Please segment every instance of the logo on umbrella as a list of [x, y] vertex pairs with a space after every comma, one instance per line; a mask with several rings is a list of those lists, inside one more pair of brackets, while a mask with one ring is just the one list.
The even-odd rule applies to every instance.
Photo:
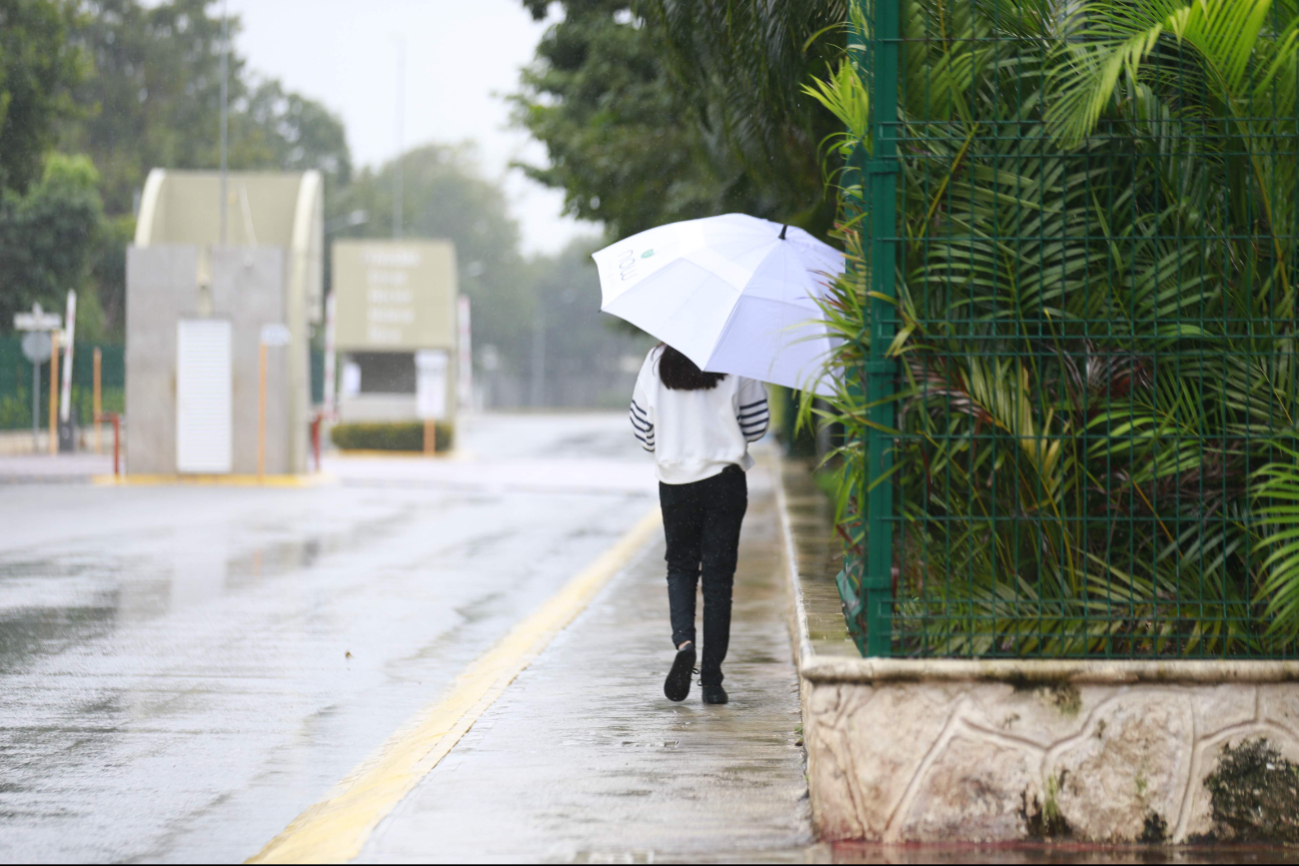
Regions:
[[642, 253], [641, 258], [646, 259], [654, 255], [656, 253], [652, 248]]

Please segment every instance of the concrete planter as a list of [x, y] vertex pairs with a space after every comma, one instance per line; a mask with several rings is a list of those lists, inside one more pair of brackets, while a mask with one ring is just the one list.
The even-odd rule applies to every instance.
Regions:
[[1064, 837], [1087, 842], [1182, 842], [1204, 840], [1299, 842], [1299, 662], [1108, 662], [905, 660], [861, 659], [845, 633], [835, 635], [831, 622], [840, 613], [831, 575], [807, 574], [809, 564], [820, 572], [830, 548], [823, 519], [790, 468], [783, 506], [792, 595], [792, 626], [799, 663], [809, 786], [815, 827], [823, 839], [889, 842], [936, 841], [1009, 841]]

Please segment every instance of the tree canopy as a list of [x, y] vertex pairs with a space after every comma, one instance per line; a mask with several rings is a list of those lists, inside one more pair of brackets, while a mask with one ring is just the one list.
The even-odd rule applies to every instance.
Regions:
[[[522, 166], [531, 178], [565, 192], [565, 211], [581, 219], [603, 222], [613, 234], [631, 234], [665, 221], [705, 216], [723, 207], [735, 174], [709, 162], [710, 151], [699, 127], [691, 121], [687, 106], [678, 98], [653, 45], [632, 18], [626, 2], [618, 0], [573, 0], [564, 4], [564, 18], [549, 29], [536, 49], [536, 61], [521, 74], [522, 91], [514, 96], [515, 119], [548, 148], [549, 166]], [[526, 0], [535, 18], [544, 19], [549, 5], [539, 0]]]
[[70, 90], [81, 78], [83, 70], [80, 53], [67, 40], [68, 16], [66, 8], [52, 0], [0, 0], [0, 190], [11, 189], [21, 192], [41, 176], [44, 156], [56, 141], [56, 122], [71, 110]]
[[[0, 292], [0, 320], [7, 328], [15, 312], [31, 308], [32, 302], [40, 302], [46, 309], [61, 310], [67, 290], [86, 284], [103, 217], [96, 170], [87, 158], [53, 154], [45, 161], [42, 179], [30, 185], [25, 196], [9, 189], [0, 194]], [[81, 318], [98, 318], [94, 300], [83, 306]], [[90, 333], [94, 333], [101, 322], [91, 322]]]
[[[68, 39], [88, 57], [93, 70], [71, 94], [79, 113], [62, 125], [61, 148], [90, 155], [101, 173], [105, 207], [110, 214], [132, 213], [135, 198], [151, 168], [211, 169], [219, 166], [221, 21], [210, 0], [174, 0], [151, 6], [136, 0], [81, 0]], [[259, 79], [248, 71], [245, 61], [232, 48], [229, 59], [229, 164], [232, 169], [322, 170], [330, 186], [348, 181], [352, 161], [341, 121], [318, 102], [284, 90], [277, 80]], [[231, 41], [241, 28], [237, 16], [230, 17]]]
[[[168, 0], [153, 6], [137, 0], [0, 0], [0, 313], [6, 314], [54, 291], [81, 290], [82, 310], [102, 309], [109, 330], [120, 331], [124, 310], [124, 248], [133, 234], [136, 199], [151, 168], [212, 169], [219, 166], [221, 21], [212, 0]], [[229, 164], [232, 169], [321, 170], [329, 193], [348, 182], [353, 171], [343, 123], [320, 103], [284, 89], [278, 81], [254, 76], [236, 51], [229, 56]], [[48, 156], [56, 149], [67, 154], [84, 154], [88, 161]], [[231, 38], [238, 34], [239, 18], [230, 18]]]
[[[840, 129], [834, 117], [800, 91], [800, 84], [844, 49], [845, 0], [789, 0], [758, 6], [709, 0], [562, 0], [563, 13], [539, 43], [535, 62], [523, 72], [520, 92], [514, 96], [515, 120], [548, 148], [550, 167], [524, 167], [536, 181], [565, 190], [567, 212], [584, 219], [603, 221], [611, 235], [627, 235], [664, 222], [735, 211], [791, 222], [824, 235], [833, 220], [834, 200], [826, 191], [819, 150], [822, 138]], [[522, 0], [537, 20], [545, 20], [554, 5], [544, 0]]]

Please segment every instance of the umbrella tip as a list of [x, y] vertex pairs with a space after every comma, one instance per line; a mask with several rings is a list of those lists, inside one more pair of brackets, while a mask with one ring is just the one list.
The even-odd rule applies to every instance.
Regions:
[[789, 225], [783, 225], [782, 230], [779, 236], [780, 239], [782, 240], [786, 239], [786, 233]]

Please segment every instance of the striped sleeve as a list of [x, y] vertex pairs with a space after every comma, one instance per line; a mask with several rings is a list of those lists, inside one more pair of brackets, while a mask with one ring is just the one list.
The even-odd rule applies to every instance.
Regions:
[[630, 404], [629, 417], [635, 437], [640, 441], [644, 450], [652, 452], [655, 450], [655, 433], [654, 424], [650, 421], [648, 413], [634, 398]]
[[738, 397], [737, 419], [745, 439], [749, 442], [756, 442], [765, 435], [768, 429], [770, 417], [767, 394], [764, 386], [756, 380], [745, 379], [741, 384]]
[[647, 394], [647, 390], [645, 385], [646, 371], [643, 367], [640, 375], [637, 379], [629, 409], [629, 419], [633, 429], [633, 433], [645, 451], [651, 452], [655, 451], [655, 429], [653, 416]]

